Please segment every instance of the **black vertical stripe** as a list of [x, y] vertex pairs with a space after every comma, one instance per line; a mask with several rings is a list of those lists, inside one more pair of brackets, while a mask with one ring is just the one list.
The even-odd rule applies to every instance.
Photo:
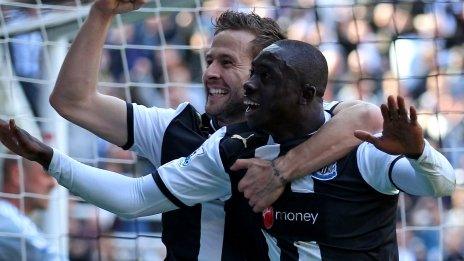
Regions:
[[[167, 212], [162, 214], [162, 240], [166, 248], [167, 253], [166, 260], [198, 260], [198, 256], [200, 251], [202, 205], [198, 204], [191, 207], [187, 207]], [[208, 136], [209, 130], [209, 120], [204, 116], [200, 118], [198, 113], [193, 106], [189, 104], [169, 124], [164, 134], [161, 153], [161, 165], [173, 160], [182, 157], [188, 156], [204, 142]], [[206, 124], [202, 124], [202, 119], [205, 119]]]
[[121, 148], [125, 150], [126, 150], [130, 149], [133, 145], [134, 141], [134, 121], [133, 108], [133, 104], [131, 103], [126, 103], [127, 110], [126, 114], [127, 122], [127, 135], [128, 133], [127, 141]]
[[[270, 136], [251, 132], [246, 123], [240, 123], [227, 126], [226, 133], [219, 147], [221, 160], [230, 178], [231, 186], [231, 198], [225, 202], [225, 220], [223, 250], [221, 260], [225, 261], [246, 260], [252, 260], [267, 261], [269, 260], [267, 243], [260, 226], [262, 219], [261, 214], [254, 213], [250, 207], [248, 201], [238, 189], [238, 183], [246, 172], [243, 170], [234, 172], [229, 169], [233, 162], [240, 156], [244, 158], [249, 158], [254, 157], [256, 148], [267, 143]], [[241, 137], [251, 137], [247, 141], [247, 146], [246, 148], [241, 140], [229, 138], [238, 133]]]
[[394, 182], [392, 178], [392, 171], [394, 166], [397, 161], [404, 157], [405, 156], [401, 155], [394, 159], [390, 165], [388, 172], [388, 176], [391, 183], [399, 190], [403, 192], [403, 190], [397, 186]]
[[283, 261], [298, 261], [299, 257], [298, 251], [296, 246], [293, 243], [293, 241], [286, 240], [281, 238], [277, 238], [277, 245], [280, 249], [281, 251], [280, 260]]

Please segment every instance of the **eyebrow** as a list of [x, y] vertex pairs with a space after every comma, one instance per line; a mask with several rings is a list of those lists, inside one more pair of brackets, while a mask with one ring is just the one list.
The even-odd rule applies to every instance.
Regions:
[[[277, 66], [281, 67], [282, 62], [279, 60], [275, 59], [275, 57], [271, 56], [269, 57], [272, 58], [265, 61], [262, 61], [257, 65], [255, 61], [254, 62], [253, 60], [251, 65], [255, 68], [263, 67], [264, 68], [270, 71], [274, 72], [276, 71], [274, 66], [272, 66], [277, 64]], [[274, 61], [269, 61], [269, 60], [273, 60]]]
[[[234, 61], [237, 60], [235, 57], [229, 54], [226, 54], [222, 53], [218, 55], [217, 58], [221, 59], [228, 58], [234, 60]], [[205, 58], [209, 58], [215, 56], [209, 52], [208, 51], [205, 55]]]

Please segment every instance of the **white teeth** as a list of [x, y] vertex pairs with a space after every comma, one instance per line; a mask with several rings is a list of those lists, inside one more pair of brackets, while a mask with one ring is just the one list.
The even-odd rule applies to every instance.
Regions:
[[227, 92], [225, 90], [221, 89], [215, 89], [211, 88], [210, 90], [209, 88], [209, 94], [226, 94]]
[[245, 105], [250, 106], [258, 106], [261, 105], [257, 103], [252, 101], [246, 100], [244, 102]]

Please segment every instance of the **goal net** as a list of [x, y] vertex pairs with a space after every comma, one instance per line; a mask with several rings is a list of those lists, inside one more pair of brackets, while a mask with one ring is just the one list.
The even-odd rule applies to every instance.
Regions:
[[[459, 185], [463, 183], [464, 151], [464, 39], [464, 4], [460, 1], [441, 1], [299, 0], [197, 0], [183, 1], [153, 0], [136, 11], [115, 17], [105, 44], [100, 70], [99, 91], [116, 96], [126, 101], [151, 106], [175, 108], [182, 101], [189, 101], [200, 111], [204, 111], [205, 98], [201, 78], [205, 68], [204, 53], [212, 38], [213, 21], [223, 10], [253, 11], [260, 15], [276, 19], [289, 38], [308, 42], [319, 47], [327, 59], [329, 68], [329, 81], [324, 99], [345, 101], [359, 99], [379, 105], [390, 95], [404, 95], [408, 104], [415, 105], [419, 113], [419, 120], [429, 141], [450, 160], [455, 169]], [[147, 161], [104, 141], [59, 117], [48, 103], [48, 97], [54, 85], [58, 71], [74, 37], [86, 18], [91, 2], [87, 0], [2, 0], [0, 4], [0, 112], [2, 119], [14, 118], [20, 126], [81, 162], [132, 176], [142, 173], [148, 174], [153, 168]], [[126, 220], [95, 207], [53, 185], [41, 189], [32, 178], [38, 170], [25, 161], [1, 149], [0, 154], [1, 163], [0, 188], [0, 214], [18, 209], [16, 224], [31, 219], [37, 225], [37, 233], [63, 258], [97, 260], [103, 259], [144, 260], [162, 259], [166, 253], [160, 239], [161, 229], [160, 216]], [[418, 197], [401, 194], [398, 208], [397, 235], [401, 260], [452, 260], [464, 257], [464, 192], [459, 186], [453, 196], [441, 198]], [[0, 244], [9, 240], [21, 250], [21, 260], [29, 260], [27, 238], [31, 236], [30, 228], [23, 224], [20, 230], [1, 230], [4, 225], [0, 219]], [[19, 184], [14, 192], [11, 188], [11, 175], [18, 175]]]

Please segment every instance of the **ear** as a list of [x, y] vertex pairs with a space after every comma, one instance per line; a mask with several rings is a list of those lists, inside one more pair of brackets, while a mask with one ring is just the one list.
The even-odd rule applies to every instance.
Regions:
[[302, 94], [300, 100], [300, 101], [302, 104], [306, 104], [312, 101], [314, 98], [316, 94], [316, 87], [309, 84], [304, 84], [302, 87]]

